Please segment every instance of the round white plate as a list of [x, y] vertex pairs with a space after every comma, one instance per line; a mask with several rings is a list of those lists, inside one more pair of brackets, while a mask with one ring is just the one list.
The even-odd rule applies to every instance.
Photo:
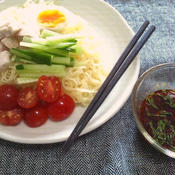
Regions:
[[[83, 18], [96, 30], [101, 39], [101, 41], [104, 45], [105, 54], [103, 55], [102, 60], [105, 67], [109, 72], [118, 59], [123, 50], [126, 46], [132, 37], [134, 33], [133, 32], [119, 12], [103, 1], [101, 0], [61, 0], [58, 5], [62, 5]], [[80, 118], [85, 108], [76, 107], [74, 112], [71, 117], [61, 122], [56, 122], [48, 121], [44, 126], [37, 128], [30, 128], [26, 126], [23, 122], [18, 125], [14, 127], [8, 127], [0, 125], [0, 138], [1, 138], [15, 142], [32, 144], [36, 144], [51, 143], [60, 142], [66, 140], [70, 134]], [[126, 101], [130, 95], [133, 87], [138, 77], [140, 68], [140, 62], [138, 56], [127, 70], [120, 80], [111, 92], [102, 105], [91, 120], [81, 134], [87, 133], [93, 130], [100, 126], [113, 117], [115, 113], [119, 111]], [[26, 1], [21, 0], [17, 0], [13, 1], [7, 0], [0, 4], [0, 10], [1, 10], [13, 5], [21, 4]]]

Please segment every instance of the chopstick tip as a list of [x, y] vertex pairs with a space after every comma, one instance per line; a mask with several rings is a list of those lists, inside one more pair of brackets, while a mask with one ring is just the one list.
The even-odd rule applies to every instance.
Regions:
[[154, 31], [156, 28], [153, 24], [151, 27]]
[[144, 24], [145, 23], [147, 25], [151, 24], [150, 23], [149, 20], [145, 20]]

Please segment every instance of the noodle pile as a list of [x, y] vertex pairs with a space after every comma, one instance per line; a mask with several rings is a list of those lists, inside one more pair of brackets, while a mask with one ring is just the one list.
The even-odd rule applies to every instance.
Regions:
[[98, 90], [104, 80], [104, 78], [106, 74], [102, 67], [99, 63], [99, 60], [92, 58], [87, 59], [87, 58], [82, 56], [80, 57], [81, 61], [84, 61], [84, 65], [67, 69], [67, 73], [65, 77], [62, 80], [62, 85], [65, 91], [72, 96], [75, 102], [81, 104], [85, 106], [88, 105]]

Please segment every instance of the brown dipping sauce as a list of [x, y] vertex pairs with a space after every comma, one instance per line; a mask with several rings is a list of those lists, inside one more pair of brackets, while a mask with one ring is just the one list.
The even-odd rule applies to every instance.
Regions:
[[175, 90], [167, 89], [163, 90], [159, 90], [154, 92], [146, 97], [141, 104], [139, 111], [139, 116], [140, 120], [144, 127], [147, 131], [160, 145], [173, 151], [175, 151]]

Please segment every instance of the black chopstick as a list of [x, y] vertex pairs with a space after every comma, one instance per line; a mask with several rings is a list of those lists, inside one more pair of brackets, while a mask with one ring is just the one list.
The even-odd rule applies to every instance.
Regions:
[[[135, 57], [146, 42], [154, 31], [156, 27], [152, 26], [150, 28], [139, 43], [135, 46], [135, 45], [140, 38], [147, 27], [149, 23], [149, 21], [145, 21], [128, 45], [127, 47], [122, 54], [112, 70], [97, 93], [92, 101], [84, 113], [66, 142], [65, 141], [64, 148], [62, 149], [66, 150], [70, 147], [73, 141], [77, 138], [88, 122], [93, 116], [99, 107], [112, 89], [123, 74], [130, 64]], [[131, 52], [132, 48], [134, 50]], [[129, 52], [131, 54], [128, 56]], [[127, 59], [127, 60], [124, 59], [128, 58]]]

